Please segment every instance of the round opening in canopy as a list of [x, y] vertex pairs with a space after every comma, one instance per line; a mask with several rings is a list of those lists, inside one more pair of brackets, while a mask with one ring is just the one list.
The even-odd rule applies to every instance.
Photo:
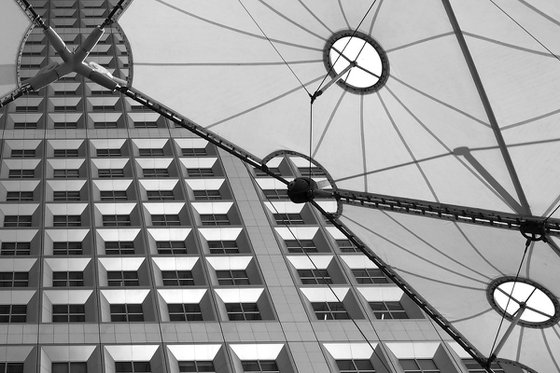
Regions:
[[516, 282], [514, 277], [503, 277], [493, 282], [489, 288], [489, 300], [496, 311], [503, 315], [505, 310], [505, 317], [512, 320], [522, 311], [518, 324], [531, 327], [546, 327], [555, 324], [560, 318], [560, 305], [557, 299], [551, 292], [541, 285], [527, 279], [518, 278]]
[[337, 83], [341, 86], [356, 93], [374, 92], [381, 88], [385, 83], [388, 77], [389, 69], [387, 57], [384, 51], [374, 39], [367, 35], [359, 32], [347, 31], [334, 34], [329, 40], [325, 48], [325, 65], [331, 77], [336, 77], [342, 74]]

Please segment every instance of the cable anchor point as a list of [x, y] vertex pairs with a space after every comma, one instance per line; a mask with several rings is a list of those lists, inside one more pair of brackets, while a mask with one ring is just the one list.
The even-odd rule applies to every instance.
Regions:
[[520, 231], [523, 236], [527, 239], [527, 242], [534, 242], [539, 241], [548, 242], [546, 226], [544, 221], [526, 221], [520, 224]]

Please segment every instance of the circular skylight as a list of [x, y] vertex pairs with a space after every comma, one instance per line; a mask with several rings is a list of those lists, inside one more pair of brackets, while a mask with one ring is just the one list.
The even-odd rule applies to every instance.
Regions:
[[489, 299], [493, 307], [501, 314], [505, 312], [505, 316], [511, 320], [515, 318], [522, 309], [524, 309], [519, 321], [519, 324], [532, 327], [545, 327], [556, 323], [560, 318], [560, 304], [554, 295], [544, 287], [527, 279], [518, 278], [516, 282], [514, 277], [504, 277], [493, 282], [489, 289]]
[[332, 78], [344, 73], [338, 82], [338, 84], [352, 91], [362, 93], [375, 91], [382, 87], [387, 80], [389, 67], [386, 55], [379, 45], [370, 36], [357, 32], [348, 31], [335, 34], [329, 40], [325, 49], [325, 64]]

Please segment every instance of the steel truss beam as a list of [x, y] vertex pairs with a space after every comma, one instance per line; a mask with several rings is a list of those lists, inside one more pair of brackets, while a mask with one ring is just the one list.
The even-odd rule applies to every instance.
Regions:
[[333, 193], [336, 198], [347, 204], [360, 206], [377, 209], [424, 216], [460, 222], [484, 225], [520, 231], [526, 224], [532, 224], [536, 226], [542, 226], [545, 234], [560, 236], [560, 220], [556, 219], [532, 216], [523, 216], [510, 213], [466, 207], [435, 202], [426, 201], [369, 193], [357, 192], [346, 190], [338, 190]]

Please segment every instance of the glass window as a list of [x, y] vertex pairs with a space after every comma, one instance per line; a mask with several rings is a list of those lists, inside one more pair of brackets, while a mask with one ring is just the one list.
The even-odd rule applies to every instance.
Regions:
[[275, 200], [280, 199], [288, 199], [288, 195], [287, 190], [279, 189], [270, 189], [262, 191], [267, 199]]
[[279, 373], [280, 371], [277, 364], [274, 360], [246, 360], [242, 361], [243, 373], [257, 373], [266, 372]]
[[81, 200], [80, 195], [80, 191], [54, 191], [53, 193], [53, 197], [54, 201], [79, 201]]
[[225, 305], [228, 316], [230, 321], [241, 320], [261, 320], [261, 316], [258, 307], [256, 303], [226, 303]]
[[352, 269], [353, 274], [359, 284], [383, 284], [390, 283], [390, 281], [380, 269], [374, 268], [368, 268], [366, 269]]
[[161, 272], [162, 276], [163, 286], [191, 286], [195, 285], [193, 276], [192, 271], [182, 270], [170, 270]]
[[149, 190], [151, 191], [147, 191], [147, 196], [148, 200], [174, 200], [175, 198], [173, 191], [174, 190]]
[[13, 149], [11, 152], [11, 157], [16, 158], [31, 158], [35, 157], [35, 149]]
[[250, 283], [249, 279], [245, 270], [217, 270], [216, 273], [218, 280], [219, 285], [249, 285]]
[[[469, 373], [485, 373], [487, 372], [476, 360], [472, 359], [463, 359], [463, 363], [464, 363]], [[493, 362], [490, 367], [493, 371], [495, 373], [505, 373], [505, 370], [498, 364], [500, 363]]]
[[80, 286], [78, 287], [84, 286], [83, 272], [79, 271], [58, 271], [53, 273], [53, 287], [63, 287]]
[[87, 362], [52, 362], [52, 368], [51, 373], [87, 373]]
[[4, 218], [4, 227], [31, 227], [32, 225], [32, 216], [28, 215], [6, 215]]
[[399, 361], [405, 373], [440, 373], [440, 370], [432, 359], [400, 359]]
[[82, 243], [80, 242], [53, 242], [53, 255], [83, 255]]
[[195, 200], [218, 200], [222, 199], [222, 197], [219, 190], [194, 190], [193, 192]]
[[76, 129], [77, 127], [77, 123], [75, 122], [54, 122], [54, 129]]
[[157, 226], [176, 226], [181, 225], [181, 223], [178, 215], [165, 214], [163, 215], [157, 214], [159, 215], [151, 215], [152, 225]]
[[107, 271], [108, 286], [115, 286], [119, 287], [128, 286], [139, 286], [139, 282], [138, 275], [137, 271]]
[[182, 148], [182, 155], [186, 157], [193, 157], [206, 156], [207, 154], [206, 148]]
[[158, 121], [134, 121], [134, 127], [137, 128], [156, 128], [158, 127], [157, 122]]
[[110, 304], [111, 322], [117, 322], [121, 321], [126, 322], [131, 322], [144, 321], [144, 317], [143, 313], [142, 304]]
[[101, 178], [123, 178], [124, 176], [124, 170], [122, 169], [98, 169], [98, 177]]
[[202, 225], [209, 226], [230, 225], [230, 222], [227, 214], [200, 214]]
[[0, 287], [28, 287], [29, 277], [28, 272], [0, 272]]
[[329, 274], [327, 269], [301, 269], [297, 271], [299, 276], [302, 284], [331, 284], [333, 283], [332, 279]]
[[199, 304], [193, 303], [195, 304], [168, 304], [168, 309], [170, 321], [202, 321], [203, 319], [202, 312]]
[[74, 158], [79, 156], [79, 154], [78, 149], [55, 149], [54, 152], [54, 157], [71, 158], [71, 157]]
[[214, 176], [214, 172], [212, 168], [188, 168], [187, 171], [188, 177], [210, 177]]
[[13, 170], [9, 170], [8, 178], [33, 178], [35, 177], [35, 173], [33, 169], [11, 169]]
[[15, 305], [0, 305], [0, 323], [7, 323], [26, 322], [27, 305]]
[[103, 200], [127, 200], [127, 194], [126, 190], [103, 190], [105, 191], [100, 191], [100, 199]]
[[[254, 168], [255, 174], [258, 177], [264, 177], [269, 176], [268, 174], [260, 169], [256, 168]], [[279, 168], [277, 167], [269, 167], [269, 171], [274, 174], [277, 175], [281, 175], [281, 172]]]
[[319, 252], [313, 240], [285, 240], [286, 247], [289, 253], [314, 253]]
[[55, 169], [53, 173], [53, 177], [56, 178], [64, 178], [68, 179], [69, 178], [79, 178], [79, 170], [75, 169]]
[[370, 360], [364, 359], [347, 359], [343, 360], [337, 360], [336, 362], [340, 373], [374, 373], [376, 372]]
[[54, 215], [53, 218], [53, 226], [59, 226], [70, 227], [81, 226], [81, 216], [79, 215]]
[[4, 362], [0, 363], [0, 373], [23, 373], [24, 371], [24, 364], [22, 363], [8, 362]]
[[3, 242], [0, 251], [0, 255], [5, 256], [30, 255], [30, 250], [31, 246], [30, 242]]
[[8, 191], [6, 197], [6, 201], [32, 201], [33, 199], [33, 192], [31, 191]]
[[150, 362], [140, 362], [136, 361], [134, 362], [115, 362], [115, 373], [136, 373], [143, 372], [141, 373], [151, 372]]
[[327, 175], [325, 173], [321, 168], [317, 167], [300, 167], [298, 169], [302, 177], [322, 177]]
[[379, 301], [375, 302], [368, 302], [374, 314], [377, 319], [408, 319], [409, 317], [402, 305], [399, 301]]
[[178, 361], [179, 373], [194, 373], [192, 372], [201, 373], [203, 372], [208, 373], [215, 373], [215, 369], [213, 361]]
[[184, 241], [156, 241], [156, 245], [158, 254], [164, 255], [168, 255], [187, 254], [187, 249], [186, 245]]
[[103, 222], [103, 226], [131, 226], [130, 215], [103, 215], [102, 218]]
[[305, 223], [301, 214], [291, 213], [275, 213], [274, 216], [275, 220], [278, 225], [298, 225], [305, 224]]
[[57, 304], [52, 306], [52, 322], [85, 322], [85, 305], [81, 304]]
[[122, 153], [120, 148], [111, 148], [107, 149], [97, 149], [96, 153], [97, 157], [118, 157], [122, 156]]
[[360, 252], [360, 250], [354, 245], [353, 245], [351, 241], [343, 239], [344, 240], [336, 240], [337, 245], [340, 251], [345, 253], [348, 252], [352, 253], [355, 252]]
[[[157, 156], [164, 156], [164, 150], [161, 148], [141, 148], [143, 149], [139, 149], [139, 155], [142, 156], [152, 157]], [[157, 123], [156, 126], [157, 128]]]
[[14, 129], [37, 129], [37, 123], [35, 122], [14, 122]]
[[146, 178], [162, 178], [169, 177], [169, 173], [168, 169], [162, 168], [156, 168], [154, 169], [143, 169], [143, 176]]
[[105, 255], [135, 255], [134, 242], [130, 241], [106, 241], [105, 244]]
[[345, 309], [343, 302], [312, 302], [312, 307], [316, 315], [319, 320], [345, 319], [351, 318]]
[[221, 255], [235, 254], [239, 253], [239, 249], [236, 241], [210, 241], [208, 242], [210, 253], [213, 254], [223, 254]]

